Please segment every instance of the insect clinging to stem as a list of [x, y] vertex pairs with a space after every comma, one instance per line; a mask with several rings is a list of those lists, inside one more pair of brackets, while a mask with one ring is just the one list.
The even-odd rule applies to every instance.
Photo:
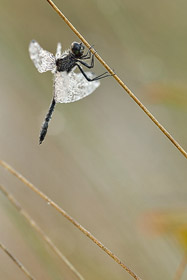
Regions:
[[[112, 75], [105, 71], [102, 75], [96, 76], [91, 72], [85, 72], [82, 67], [82, 65], [89, 69], [94, 68], [94, 54], [96, 53], [91, 53], [91, 47], [85, 55], [84, 52], [85, 46], [81, 43], [73, 42], [70, 48], [62, 53], [61, 52], [61, 45], [59, 42], [57, 46], [56, 56], [45, 50], [34, 40], [30, 41], [29, 49], [30, 57], [38, 71], [41, 73], [48, 71], [51, 71], [54, 75], [54, 83], [53, 96], [52, 101], [47, 114], [44, 121], [40, 132], [39, 141], [40, 145], [42, 143], [46, 135], [48, 127], [48, 124], [52, 116], [56, 103], [68, 103], [80, 100], [95, 91], [95, 90], [100, 84], [99, 80]], [[91, 58], [90, 65], [84, 61]], [[80, 73], [74, 73], [75, 68], [79, 69]]]

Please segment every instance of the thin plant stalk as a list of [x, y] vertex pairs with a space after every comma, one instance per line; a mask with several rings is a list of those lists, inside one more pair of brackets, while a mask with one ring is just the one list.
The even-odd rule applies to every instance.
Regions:
[[135, 279], [137, 280], [141, 280], [141, 278], [134, 273], [125, 263], [120, 260], [118, 256], [117, 256], [110, 250], [105, 246], [92, 234], [79, 223], [72, 217], [63, 209], [59, 206], [46, 195], [42, 192], [35, 186], [23, 176], [14, 169], [4, 161], [0, 160], [0, 165], [10, 172], [12, 174], [18, 178], [21, 181], [29, 188], [44, 200], [46, 201], [48, 205], [52, 206], [54, 208], [69, 221], [91, 240], [106, 253], [117, 263], [125, 270]]
[[155, 124], [163, 133], [176, 147], [187, 159], [187, 153], [182, 147], [172, 136], [164, 127], [154, 116], [147, 108], [134, 94], [125, 84], [119, 77], [99, 55], [91, 46], [88, 42], [74, 26], [54, 3], [52, 0], [47, 0], [47, 1], [58, 14], [78, 37], [84, 44], [87, 48], [91, 48], [91, 52], [95, 54], [95, 56], [100, 62], [107, 70], [116, 80], [128, 94], [137, 104], [146, 114]]
[[53, 243], [51, 240], [42, 230], [37, 224], [29, 215], [21, 206], [15, 198], [1, 185], [0, 186], [0, 190], [8, 199], [11, 203], [16, 209], [29, 223], [39, 234], [41, 237], [49, 246], [53, 251], [60, 259], [63, 263], [64, 262], [67, 266], [74, 274], [79, 280], [84, 280], [83, 276], [78, 272], [70, 262], [60, 251]]
[[185, 255], [183, 257], [181, 262], [180, 263], [175, 275], [174, 280], [181, 280], [182, 278], [182, 276], [187, 265], [187, 253], [185, 253]]
[[30, 280], [36, 280], [30, 273], [17, 258], [13, 256], [13, 255], [0, 241], [0, 247], [13, 261], [24, 273]]

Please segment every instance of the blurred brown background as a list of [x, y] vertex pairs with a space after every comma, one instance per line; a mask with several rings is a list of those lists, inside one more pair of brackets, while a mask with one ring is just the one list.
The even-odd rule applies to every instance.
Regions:
[[[174, 240], [166, 236], [153, 237], [143, 230], [142, 217], [151, 210], [181, 209], [186, 207], [187, 193], [186, 183], [187, 177], [186, 160], [179, 152], [112, 78], [103, 79], [101, 85], [91, 96], [71, 104], [58, 104], [55, 111], [44, 143], [39, 146], [38, 141], [39, 131], [52, 97], [52, 73], [39, 74], [30, 59], [28, 52], [28, 44], [33, 39], [37, 40], [43, 48], [55, 53], [57, 42], [61, 42], [64, 49], [68, 48], [77, 38], [45, 0], [19, 1], [0, 0], [0, 6], [0, 137], [1, 157], [26, 177], [41, 190], [62, 207], [115, 253], [143, 279], [172, 279], [182, 256], [182, 251]], [[70, 1], [55, 0], [56, 4], [122, 79], [185, 149], [187, 149], [187, 54], [187, 36], [186, 1], [147, 1], [100, 0], [94, 1]], [[128, 274], [79, 231], [5, 170], [0, 168], [0, 181], [18, 200], [86, 279], [131, 279]], [[30, 270], [37, 280], [77, 279], [60, 262], [4, 197], [0, 195], [0, 239], [25, 266]], [[26, 277], [5, 254], [0, 250], [0, 280], [22, 280]], [[105, 71], [97, 60], [94, 72], [99, 74]]]

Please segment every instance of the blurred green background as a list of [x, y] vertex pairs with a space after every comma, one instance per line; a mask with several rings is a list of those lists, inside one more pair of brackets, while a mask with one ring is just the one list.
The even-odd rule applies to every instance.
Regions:
[[[39, 131], [52, 97], [52, 73], [39, 74], [29, 58], [28, 49], [29, 42], [33, 39], [37, 40], [43, 48], [55, 53], [57, 42], [61, 42], [64, 49], [68, 48], [77, 38], [45, 0], [19, 1], [10, 1], [0, 0], [0, 131], [1, 157], [21, 173], [75, 218], [116, 254], [143, 279], [172, 279], [182, 257], [182, 251], [175, 240], [166, 235], [154, 237], [146, 233], [142, 219], [146, 213], [153, 210], [176, 209], [186, 209], [187, 192], [186, 183], [187, 179], [186, 160], [179, 152], [112, 78], [102, 80], [101, 85], [92, 95], [78, 102], [70, 104], [58, 104], [50, 124], [47, 136], [43, 144], [39, 146], [38, 141]], [[185, 149], [187, 149], [187, 54], [187, 21], [186, 16], [187, 2], [183, 0], [175, 1], [164, 0], [122, 1], [124, 0], [70, 1], [55, 0], [55, 3], [111, 67]], [[0, 167], [0, 181], [18, 200], [86, 279], [132, 279], [127, 273], [80, 232], [15, 178]], [[38, 280], [76, 279], [48, 248], [14, 209], [3, 195], [0, 195], [0, 239]], [[0, 280], [22, 280], [26, 277], [5, 254], [0, 250]], [[105, 71], [97, 60], [94, 72], [99, 74]], [[187, 277], [187, 271], [183, 278]]]

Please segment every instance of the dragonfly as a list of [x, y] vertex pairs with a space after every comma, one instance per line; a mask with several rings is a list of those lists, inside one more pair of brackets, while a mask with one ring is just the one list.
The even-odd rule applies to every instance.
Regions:
[[[59, 103], [70, 103], [81, 99], [91, 94], [98, 88], [100, 84], [99, 80], [112, 75], [105, 71], [103, 74], [96, 76], [91, 72], [85, 72], [82, 67], [83, 66], [91, 70], [94, 66], [94, 58], [96, 52], [92, 53], [90, 47], [84, 55], [85, 46], [81, 43], [75, 42], [74, 41], [69, 49], [62, 52], [62, 47], [60, 43], [57, 44], [56, 54], [54, 55], [48, 51], [44, 50], [35, 40], [32, 40], [29, 45], [29, 51], [30, 57], [38, 71], [41, 73], [48, 71], [52, 72], [54, 76], [53, 85], [53, 97], [47, 114], [42, 125], [39, 138], [39, 144], [42, 143], [47, 133], [49, 121], [50, 121], [56, 104]], [[84, 61], [90, 58], [90, 64]], [[74, 72], [77, 67], [80, 73]]]

